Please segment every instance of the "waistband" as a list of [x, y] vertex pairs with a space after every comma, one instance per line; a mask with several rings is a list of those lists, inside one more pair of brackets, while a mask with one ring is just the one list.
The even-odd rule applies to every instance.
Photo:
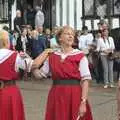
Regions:
[[53, 85], [80, 85], [80, 80], [72, 79], [67, 80], [69, 79], [63, 79], [65, 80], [53, 80]]
[[0, 89], [7, 87], [5, 86], [16, 85], [16, 81], [14, 80], [0, 80]]

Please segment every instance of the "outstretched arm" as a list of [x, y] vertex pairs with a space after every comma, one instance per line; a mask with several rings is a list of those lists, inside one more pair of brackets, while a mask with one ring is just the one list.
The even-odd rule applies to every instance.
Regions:
[[33, 69], [39, 68], [39, 66], [41, 66], [47, 58], [49, 55], [49, 53], [52, 53], [52, 49], [47, 49], [43, 52], [33, 61], [32, 68]]

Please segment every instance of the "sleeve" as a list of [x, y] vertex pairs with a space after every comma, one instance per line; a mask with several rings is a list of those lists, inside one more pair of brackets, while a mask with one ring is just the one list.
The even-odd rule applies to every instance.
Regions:
[[49, 67], [48, 58], [44, 63], [42, 67], [39, 69], [35, 69], [33, 72], [33, 73], [35, 77], [35, 78], [40, 79], [44, 77], [45, 78], [47, 78], [47, 76], [49, 72]]
[[44, 24], [44, 14], [45, 13], [41, 12], [40, 19], [42, 24]]
[[115, 46], [113, 38], [111, 36], [111, 49], [114, 50], [115, 48]]
[[93, 42], [94, 37], [93, 37], [92, 33], [89, 33], [89, 35], [87, 41], [87, 45], [91, 45]]
[[49, 65], [48, 58], [44, 63], [43, 65], [40, 69], [41, 75], [44, 77], [46, 77], [49, 72]]
[[101, 42], [100, 44], [101, 39], [99, 39], [101, 38], [97, 39], [97, 49], [95, 50], [100, 51], [100, 46]]
[[78, 47], [80, 50], [82, 46], [81, 45], [81, 37], [79, 37], [78, 41], [79, 40]]
[[27, 69], [28, 72], [30, 72], [32, 66], [33, 60], [29, 57], [24, 58], [19, 55], [21, 54], [18, 54], [16, 60], [15, 67], [15, 71], [18, 72], [19, 72], [19, 70], [20, 68], [24, 70]]
[[88, 61], [86, 57], [84, 56], [81, 60], [79, 64], [79, 69], [81, 77], [81, 80], [91, 80], [92, 79], [91, 76], [90, 71], [88, 65]]

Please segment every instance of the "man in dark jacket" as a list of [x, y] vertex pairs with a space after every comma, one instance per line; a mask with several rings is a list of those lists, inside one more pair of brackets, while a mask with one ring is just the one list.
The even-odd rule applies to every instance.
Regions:
[[14, 30], [20, 34], [21, 34], [21, 30], [23, 24], [24, 26], [24, 22], [21, 16], [21, 11], [19, 10], [16, 11], [16, 16], [14, 20]]
[[38, 37], [36, 39], [32, 40], [32, 57], [35, 58], [47, 48], [47, 43], [46, 45], [47, 41], [47, 37], [46, 39], [45, 35], [43, 35], [43, 27], [39, 27], [36, 29], [38, 33]]

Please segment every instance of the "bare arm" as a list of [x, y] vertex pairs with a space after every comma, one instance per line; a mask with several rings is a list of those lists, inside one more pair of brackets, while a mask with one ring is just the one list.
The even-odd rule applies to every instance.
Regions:
[[90, 71], [89, 70], [88, 65], [88, 61], [86, 57], [83, 57], [81, 61], [80, 62], [80, 67], [79, 65], [80, 69], [81, 79], [82, 95], [80, 99], [80, 104], [79, 113], [79, 117], [83, 117], [86, 112], [86, 105], [88, 98], [88, 94], [89, 82], [91, 79]]
[[32, 69], [39, 68], [39, 66], [41, 66], [47, 58], [49, 55], [50, 52], [51, 54], [52, 50], [53, 49], [47, 49], [39, 55], [33, 62], [32, 67]]
[[88, 92], [89, 84], [89, 80], [85, 80], [83, 81], [82, 81], [81, 85], [82, 83], [81, 87], [82, 85], [82, 99], [83, 101], [88, 99]]

